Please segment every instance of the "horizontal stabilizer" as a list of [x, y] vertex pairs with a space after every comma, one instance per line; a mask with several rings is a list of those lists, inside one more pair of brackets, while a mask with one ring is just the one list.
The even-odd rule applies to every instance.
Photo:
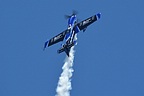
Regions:
[[63, 51], [65, 50], [63, 46], [62, 48], [56, 51], [59, 53], [65, 52]]
[[63, 45], [63, 47], [56, 52], [61, 53], [65, 51], [68, 57], [69, 55], [69, 54], [71, 47], [75, 45], [76, 43], [76, 41], [74, 41], [74, 42], [67, 45]]

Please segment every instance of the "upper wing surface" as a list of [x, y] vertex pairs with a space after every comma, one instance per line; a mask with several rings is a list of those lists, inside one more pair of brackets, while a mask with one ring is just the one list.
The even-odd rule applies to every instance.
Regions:
[[84, 29], [91, 24], [99, 19], [101, 14], [99, 13], [86, 19], [77, 24], [78, 27], [80, 31]]
[[46, 48], [47, 45], [48, 47], [54, 44], [64, 40], [65, 35], [70, 31], [68, 29], [64, 31], [52, 38], [48, 41], [45, 42], [44, 48]]

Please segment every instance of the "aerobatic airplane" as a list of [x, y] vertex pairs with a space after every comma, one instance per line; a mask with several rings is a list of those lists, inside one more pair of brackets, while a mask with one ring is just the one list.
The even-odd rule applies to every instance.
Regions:
[[100, 19], [101, 15], [101, 13], [99, 13], [88, 18], [78, 23], [77, 21], [76, 14], [74, 13], [70, 16], [66, 16], [68, 19], [68, 28], [64, 31], [52, 38], [50, 40], [46, 41], [44, 45], [44, 50], [48, 45], [48, 47], [54, 44], [64, 40], [65, 38], [65, 43], [61, 45], [63, 46], [56, 52], [60, 53], [64, 52], [68, 55], [66, 56], [69, 56], [69, 54], [71, 47], [75, 45], [76, 44], [76, 40], [74, 38], [76, 34], [82, 30], [84, 32], [88, 26], [99, 19]]

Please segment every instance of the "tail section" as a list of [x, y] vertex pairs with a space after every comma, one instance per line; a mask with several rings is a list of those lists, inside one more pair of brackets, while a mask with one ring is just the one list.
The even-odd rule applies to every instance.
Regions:
[[73, 43], [65, 45], [63, 45], [63, 47], [56, 52], [61, 53], [65, 51], [65, 52], [69, 58], [69, 55], [71, 47], [75, 45], [76, 43], [76, 41], [73, 42]]
[[59, 53], [59, 54], [65, 51], [64, 47], [62, 48], [58, 50], [57, 49], [57, 53]]
[[69, 53], [71, 48], [63, 48], [65, 47], [62, 48], [57, 51], [59, 54], [65, 51], [65, 52], [69, 58]]
[[70, 49], [72, 48], [70, 48], [68, 49], [67, 47], [65, 50], [65, 52], [69, 58]]

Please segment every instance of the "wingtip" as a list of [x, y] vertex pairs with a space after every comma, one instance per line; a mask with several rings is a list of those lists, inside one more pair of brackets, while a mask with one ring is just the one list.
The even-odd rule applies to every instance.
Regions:
[[98, 13], [97, 16], [99, 20], [101, 17], [101, 13]]
[[48, 41], [46, 41], [44, 45], [43, 52], [45, 49], [48, 45]]

